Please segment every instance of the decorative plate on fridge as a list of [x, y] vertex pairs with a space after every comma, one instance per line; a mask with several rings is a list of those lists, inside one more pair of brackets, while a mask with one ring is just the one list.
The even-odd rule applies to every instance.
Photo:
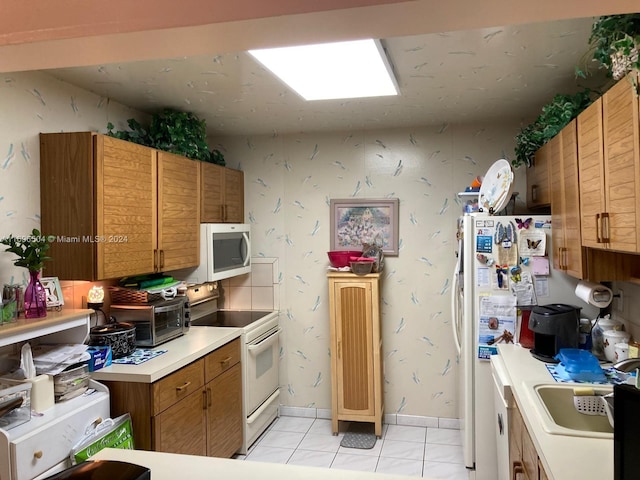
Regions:
[[489, 169], [485, 175], [480, 189], [478, 201], [480, 209], [491, 214], [494, 214], [502, 210], [510, 199], [512, 192], [514, 175], [510, 165], [507, 160], [502, 159], [495, 162]]

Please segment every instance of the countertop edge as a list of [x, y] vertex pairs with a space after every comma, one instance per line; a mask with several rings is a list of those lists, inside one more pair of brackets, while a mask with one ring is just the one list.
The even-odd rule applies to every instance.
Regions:
[[168, 375], [193, 362], [222, 346], [242, 336], [243, 330], [239, 328], [219, 327], [192, 327], [185, 335], [154, 348], [160, 350], [168, 350], [168, 352], [139, 365], [114, 364], [99, 370], [92, 372], [92, 379], [99, 381], [113, 381], [139, 383], [153, 383]]

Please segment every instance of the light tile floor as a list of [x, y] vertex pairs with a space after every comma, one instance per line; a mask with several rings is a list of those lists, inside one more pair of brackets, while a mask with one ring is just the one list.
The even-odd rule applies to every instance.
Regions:
[[340, 447], [344, 432], [335, 437], [331, 431], [331, 421], [327, 419], [281, 416], [263, 434], [249, 450], [246, 456], [240, 455], [236, 458], [248, 461], [258, 461], [387, 473], [452, 480], [469, 480], [468, 472], [463, 463], [460, 430], [398, 425], [383, 425], [383, 435], [370, 450]]

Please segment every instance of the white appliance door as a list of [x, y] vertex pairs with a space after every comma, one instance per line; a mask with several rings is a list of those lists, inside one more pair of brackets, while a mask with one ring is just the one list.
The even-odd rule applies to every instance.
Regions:
[[462, 278], [462, 290], [461, 294], [462, 300], [460, 338], [461, 351], [460, 355], [459, 398], [464, 463], [467, 468], [475, 468], [475, 445], [474, 441], [475, 433], [474, 410], [474, 367], [475, 361], [474, 334], [475, 330], [473, 269], [474, 245], [473, 216], [463, 216], [461, 260], [462, 262], [459, 274]]
[[279, 340], [280, 328], [269, 334], [266, 337], [258, 339], [257, 343], [249, 343], [247, 346], [247, 391], [245, 392], [246, 400], [246, 411], [247, 415], [251, 415], [268, 397], [272, 395], [279, 385], [278, 365], [279, 359]]

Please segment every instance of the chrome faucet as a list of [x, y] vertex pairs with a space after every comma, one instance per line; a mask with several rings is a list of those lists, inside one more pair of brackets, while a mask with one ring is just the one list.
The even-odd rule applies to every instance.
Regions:
[[629, 358], [618, 362], [612, 365], [614, 369], [615, 369], [621, 372], [630, 372], [640, 367], [640, 358]]

